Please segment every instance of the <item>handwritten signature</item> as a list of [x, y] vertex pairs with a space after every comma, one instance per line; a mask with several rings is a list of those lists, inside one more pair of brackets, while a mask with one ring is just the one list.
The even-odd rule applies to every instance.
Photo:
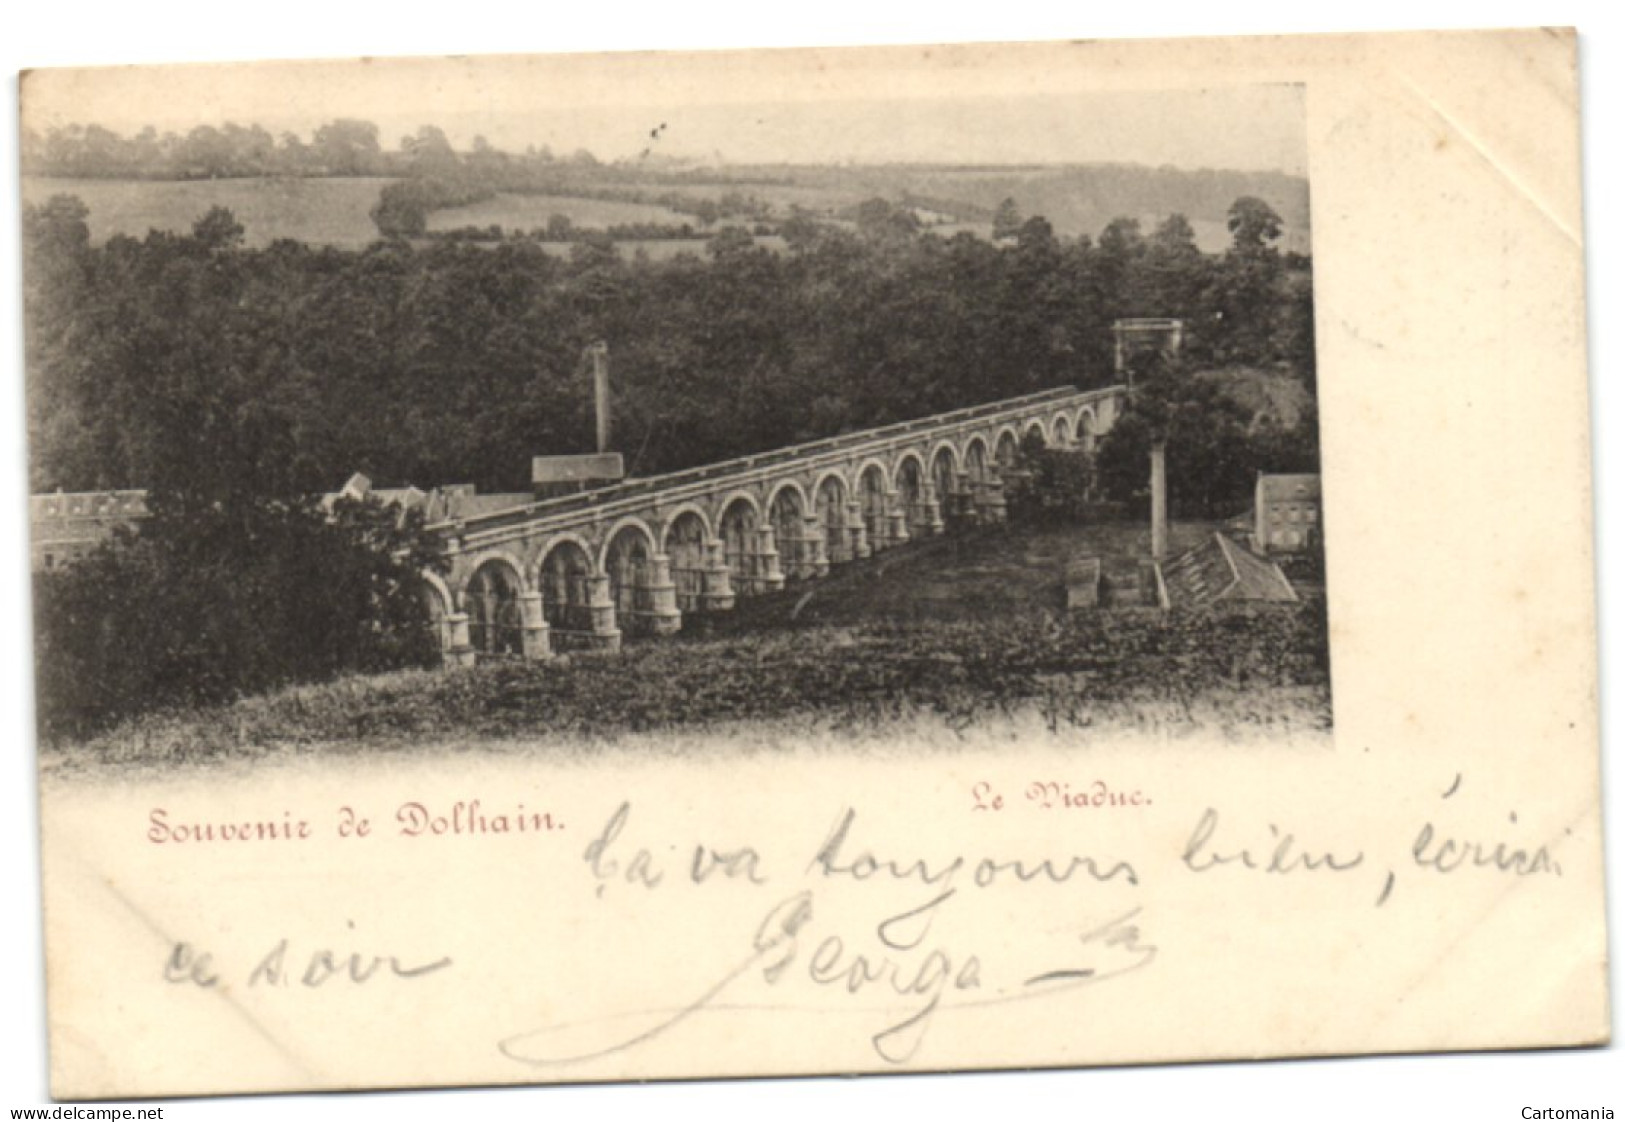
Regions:
[[626, 1052], [654, 1040], [700, 1014], [785, 1008], [783, 1004], [738, 994], [753, 980], [757, 989], [788, 989], [797, 983], [836, 998], [860, 999], [873, 994], [875, 1001], [850, 1005], [850, 1010], [876, 1016], [882, 1024], [870, 1037], [876, 1053], [888, 1063], [905, 1064], [917, 1053], [935, 1018], [943, 1013], [1053, 997], [1141, 970], [1154, 962], [1158, 949], [1143, 938], [1136, 908], [1077, 933], [1075, 957], [1024, 976], [1019, 971], [1002, 981], [985, 979], [981, 956], [927, 941], [933, 925], [960, 890], [949, 887], [925, 903], [885, 917], [862, 940], [816, 931], [815, 894], [805, 889], [781, 901], [764, 915], [740, 960], [686, 1004], [554, 1024], [505, 1038], [498, 1047], [511, 1060], [538, 1067], [576, 1063]]

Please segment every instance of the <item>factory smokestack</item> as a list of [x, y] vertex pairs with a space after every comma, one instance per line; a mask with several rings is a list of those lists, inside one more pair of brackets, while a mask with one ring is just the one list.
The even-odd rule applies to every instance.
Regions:
[[591, 364], [594, 389], [596, 432], [596, 452], [601, 453], [607, 452], [609, 448], [612, 421], [607, 343], [600, 341], [590, 345], [586, 351]]

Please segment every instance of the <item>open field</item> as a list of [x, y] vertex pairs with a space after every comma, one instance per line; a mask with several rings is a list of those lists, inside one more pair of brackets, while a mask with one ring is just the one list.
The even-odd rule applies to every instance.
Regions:
[[[1142, 545], [1139, 525], [1060, 530], [997, 532], [919, 542], [841, 569], [837, 576], [753, 601], [671, 639], [631, 642], [620, 655], [577, 655], [540, 664], [506, 660], [454, 672], [410, 672], [290, 689], [212, 709], [144, 716], [86, 744], [48, 746], [46, 768], [67, 774], [88, 766], [142, 767], [456, 747], [578, 756], [632, 738], [700, 736], [718, 750], [807, 741], [874, 742], [899, 729], [951, 740], [1000, 728], [1038, 730], [1065, 743], [1094, 743], [1105, 737], [1162, 740], [1196, 735], [1227, 740], [1268, 739], [1323, 744], [1331, 722], [1324, 600], [1315, 594], [1296, 606], [1234, 606], [1180, 614], [1137, 608], [1067, 613], [1060, 609], [1059, 562], [1082, 552], [1104, 557], [1107, 571], [1132, 564]], [[1176, 547], [1196, 542], [1209, 526], [1177, 526]]]
[[[707, 253], [707, 239], [634, 239], [615, 241], [614, 246], [621, 258], [632, 259], [641, 254], [651, 261], [667, 261], [683, 254], [705, 257]], [[786, 247], [785, 239], [777, 235], [754, 236], [755, 245], [774, 253], [783, 253]], [[541, 249], [550, 255], [558, 257], [569, 257], [576, 242], [540, 242]]]
[[[957, 222], [929, 228], [944, 238], [962, 229], [981, 237], [991, 236], [990, 215], [1002, 199], [1012, 197], [1023, 215], [1044, 215], [1061, 237], [1096, 237], [1114, 217], [1136, 217], [1147, 232], [1174, 210], [1187, 215], [1202, 250], [1221, 253], [1230, 243], [1224, 215], [1236, 195], [1253, 191], [1265, 197], [1284, 217], [1281, 249], [1309, 253], [1307, 186], [1302, 181], [1280, 176], [1083, 167], [975, 168], [876, 165], [841, 167], [803, 166], [720, 168], [688, 181], [603, 177], [602, 187], [715, 200], [728, 193], [754, 196], [769, 204], [776, 218], [788, 217], [796, 206], [825, 217], [844, 213], [873, 196], [896, 201], [906, 196], [957, 216]], [[213, 204], [230, 208], [246, 228], [248, 244], [259, 246], [281, 237], [345, 247], [368, 245], [378, 236], [369, 212], [387, 178], [288, 178], [155, 181], [23, 177], [23, 201], [36, 204], [57, 193], [77, 194], [91, 208], [91, 236], [97, 244], [118, 233], [141, 237], [151, 228], [183, 232]], [[491, 200], [432, 213], [430, 230], [497, 225], [522, 232], [545, 226], [551, 214], [564, 214], [579, 228], [645, 222], [699, 225], [691, 216], [658, 205], [553, 195], [504, 193]], [[652, 258], [670, 255], [652, 246]], [[600, 185], [589, 176], [582, 189]]]
[[245, 243], [258, 248], [280, 238], [350, 248], [369, 245], [379, 234], [369, 214], [388, 178], [279, 178], [165, 181], [36, 178], [22, 177], [22, 201], [39, 205], [55, 194], [77, 195], [91, 211], [88, 220], [93, 245], [120, 234], [141, 238], [152, 228], [185, 234], [213, 205], [229, 208], [245, 229]]
[[504, 194], [480, 202], [435, 211], [430, 215], [428, 225], [431, 231], [449, 230], [467, 226], [485, 227], [495, 224], [510, 232], [525, 232], [546, 226], [550, 217], [556, 214], [566, 216], [576, 227], [603, 228], [613, 225], [644, 223], [700, 226], [696, 218], [665, 207], [645, 204], [555, 195]]
[[918, 165], [880, 165], [829, 167], [769, 165], [716, 169], [715, 181], [670, 188], [696, 196], [731, 189], [763, 199], [784, 214], [795, 204], [817, 213], [832, 213], [872, 197], [932, 200], [959, 211], [971, 231], [988, 237], [992, 212], [1004, 198], [1013, 198], [1021, 214], [1045, 216], [1059, 236], [1096, 238], [1114, 217], [1136, 218], [1146, 233], [1170, 213], [1183, 213], [1192, 225], [1198, 246], [1208, 252], [1221, 252], [1231, 244], [1226, 219], [1229, 206], [1241, 195], [1254, 194], [1267, 200], [1283, 217], [1282, 251], [1310, 252], [1308, 189], [1305, 180], [1271, 173], [1192, 171], [1126, 166], [955, 167]]

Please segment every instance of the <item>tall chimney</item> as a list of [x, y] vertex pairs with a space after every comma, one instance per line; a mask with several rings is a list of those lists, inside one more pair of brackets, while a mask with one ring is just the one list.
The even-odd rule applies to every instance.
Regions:
[[596, 431], [596, 451], [601, 454], [609, 450], [612, 417], [611, 408], [607, 344], [601, 341], [593, 343], [589, 348], [594, 384]]
[[1152, 446], [1150, 455], [1151, 465], [1151, 552], [1153, 560], [1162, 561], [1167, 555], [1169, 535], [1165, 454], [1166, 446], [1164, 441], [1156, 441]]

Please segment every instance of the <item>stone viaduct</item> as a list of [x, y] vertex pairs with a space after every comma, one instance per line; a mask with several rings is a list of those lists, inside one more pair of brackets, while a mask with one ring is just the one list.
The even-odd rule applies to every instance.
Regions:
[[1022, 440], [1033, 434], [1050, 446], [1092, 448], [1120, 414], [1127, 390], [1118, 386], [1090, 391], [1061, 388], [670, 474], [627, 481], [574, 495], [530, 502], [434, 524], [451, 565], [445, 576], [431, 575], [431, 606], [448, 664], [468, 664], [487, 654], [540, 659], [575, 649], [616, 649], [625, 635], [660, 635], [678, 632], [686, 614], [730, 610], [738, 598], [779, 591], [789, 582], [817, 579], [835, 566], [960, 524], [998, 522], [1004, 518], [1003, 480]]

